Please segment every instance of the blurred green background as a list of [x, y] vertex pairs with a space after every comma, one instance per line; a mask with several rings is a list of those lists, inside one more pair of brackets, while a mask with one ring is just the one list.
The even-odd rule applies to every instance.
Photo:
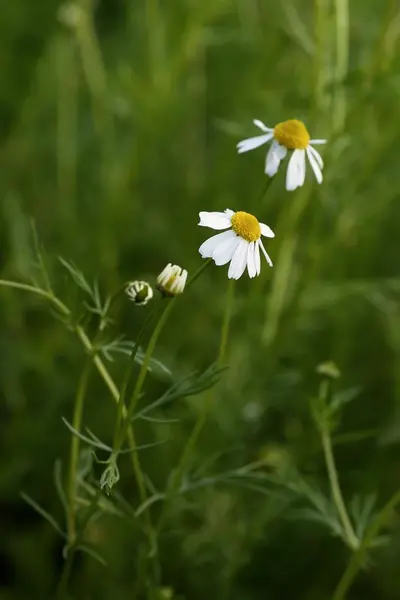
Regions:
[[[202, 262], [197, 251], [208, 232], [197, 227], [199, 210], [247, 210], [271, 226], [277, 236], [267, 244], [275, 268], [263, 267], [259, 279], [238, 281], [228, 352], [229, 369], [224, 373], [208, 422], [197, 445], [194, 467], [208, 477], [262, 458], [271, 473], [286, 462], [330, 496], [318, 433], [310, 415], [310, 402], [318, 390], [317, 364], [333, 359], [343, 374], [334, 387], [355, 396], [344, 408], [333, 441], [345, 499], [375, 495], [377, 509], [400, 487], [400, 283], [399, 56], [400, 10], [397, 1], [347, 0], [102, 0], [61, 5], [53, 0], [16, 0], [3, 6], [0, 19], [0, 252], [1, 278], [28, 282], [35, 273], [31, 221], [35, 224], [55, 290], [70, 308], [78, 306], [80, 299], [58, 256], [75, 262], [90, 281], [98, 280], [103, 294], [112, 293], [127, 279], [154, 279], [168, 261], [194, 272]], [[85, 355], [76, 337], [52, 313], [50, 306], [37, 296], [0, 287], [0, 449], [0, 600], [52, 599], [62, 568], [62, 539], [19, 495], [27, 492], [62, 524], [63, 510], [54, 485], [54, 463], [61, 458], [65, 476], [71, 436], [60, 417], [70, 418]], [[159, 598], [242, 600], [329, 600], [350, 558], [350, 550], [322, 524], [301, 518], [302, 499], [264, 490], [217, 484], [201, 488], [176, 502], [160, 540]], [[208, 367], [217, 355], [227, 282], [227, 268], [210, 267], [176, 306], [155, 353], [177, 378]], [[305, 187], [291, 194], [284, 190], [284, 168], [263, 197], [265, 147], [239, 157], [234, 146], [241, 139], [257, 134], [251, 119], [259, 118], [269, 126], [291, 117], [304, 120], [313, 138], [326, 137], [324, 183], [318, 187], [309, 169]], [[104, 567], [85, 555], [78, 556], [71, 577], [71, 598], [135, 599], [135, 571], [142, 540], [136, 526], [117, 517], [105, 516], [90, 529], [90, 537], [109, 565]], [[178, 422], [169, 424], [146, 423], [136, 430], [141, 443], [168, 438], [166, 445], [141, 452], [143, 467], [158, 490], [164, 490], [204, 399], [183, 399], [165, 411]], [[400, 595], [400, 530], [394, 513], [387, 543], [377, 549], [349, 592], [351, 600], [397, 600]], [[83, 422], [110, 444], [116, 410], [96, 372], [92, 373]], [[111, 331], [134, 339], [146, 313], [125, 300], [117, 302]], [[132, 507], [138, 505], [137, 491], [128, 460], [123, 459], [118, 490]], [[163, 392], [170, 382], [156, 376], [148, 379], [143, 404]], [[125, 361], [117, 360], [108, 366], [118, 381]]]

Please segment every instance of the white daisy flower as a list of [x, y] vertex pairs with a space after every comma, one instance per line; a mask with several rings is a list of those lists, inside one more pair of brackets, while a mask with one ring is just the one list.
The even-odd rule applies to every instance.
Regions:
[[175, 296], [182, 293], [185, 287], [188, 273], [186, 270], [176, 265], [169, 263], [163, 270], [157, 278], [157, 288], [164, 296]]
[[239, 279], [247, 268], [249, 277], [252, 278], [260, 274], [261, 267], [260, 254], [261, 249], [268, 263], [272, 268], [273, 264], [262, 243], [261, 235], [272, 239], [275, 235], [268, 226], [258, 221], [254, 215], [241, 211], [236, 212], [227, 209], [223, 212], [199, 212], [200, 221], [198, 225], [217, 230], [227, 230], [208, 239], [200, 246], [199, 251], [203, 258], [212, 258], [216, 265], [220, 266], [229, 263], [228, 278], [233, 279]]
[[149, 300], [153, 299], [153, 290], [151, 286], [147, 282], [143, 281], [134, 281], [127, 284], [125, 291], [130, 300], [131, 300], [137, 305], [142, 306], [147, 304]]
[[267, 127], [260, 120], [253, 120], [254, 124], [262, 130], [264, 134], [241, 141], [237, 145], [238, 152], [243, 153], [256, 148], [273, 140], [266, 156], [265, 173], [271, 177], [275, 175], [278, 170], [280, 163], [286, 156], [288, 150], [293, 150], [287, 169], [286, 182], [286, 189], [291, 192], [304, 184], [306, 168], [306, 154], [310, 163], [318, 183], [322, 182], [323, 161], [320, 155], [312, 145], [326, 144], [327, 140], [321, 139], [311, 139], [304, 123], [298, 120], [293, 119], [279, 123], [272, 129]]

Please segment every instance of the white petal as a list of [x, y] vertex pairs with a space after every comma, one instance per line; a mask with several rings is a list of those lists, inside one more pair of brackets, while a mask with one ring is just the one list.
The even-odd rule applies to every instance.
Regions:
[[299, 175], [299, 187], [304, 185], [306, 172], [306, 152], [303, 150], [301, 150], [300, 158], [298, 159]]
[[281, 159], [280, 157], [280, 153], [278, 149], [280, 144], [274, 139], [268, 151], [266, 158], [265, 168], [265, 172], [268, 176], [273, 177], [278, 170], [280, 163]]
[[230, 220], [231, 218], [235, 213], [230, 209], [225, 209], [224, 213]]
[[313, 155], [309, 150], [309, 148], [307, 148], [307, 155], [314, 173], [318, 183], [320, 184], [322, 181], [322, 173], [320, 168], [316, 159]]
[[312, 144], [319, 145], [328, 143], [326, 139], [311, 139], [309, 143]]
[[214, 252], [220, 244], [236, 236], [236, 234], [231, 230], [218, 234], [213, 236], [205, 241], [199, 248], [199, 252], [203, 258], [211, 258]]
[[217, 230], [221, 230], [226, 229], [231, 226], [231, 221], [229, 216], [223, 212], [207, 212], [203, 211], [199, 213], [200, 221], [198, 225], [211, 228]]
[[255, 242], [251, 242], [248, 246], [247, 257], [247, 265], [248, 273], [250, 278], [254, 278], [257, 274], [255, 259], [255, 247], [256, 243]]
[[259, 120], [255, 119], [254, 121], [253, 119], [253, 123], [258, 127], [265, 132], [272, 132], [273, 130], [273, 129], [266, 127], [266, 125], [262, 122]]
[[216, 265], [219, 266], [227, 264], [232, 258], [235, 251], [241, 240], [242, 239], [232, 231], [230, 232], [234, 235], [229, 239], [227, 239], [223, 242], [217, 246], [213, 253], [212, 257]]
[[287, 148], [284, 146], [278, 143], [276, 139], [275, 141], [277, 142], [277, 147], [276, 145], [277, 151], [276, 149], [279, 159], [282, 160], [286, 157], [287, 153]]
[[271, 228], [265, 224], [261, 223], [259, 223], [261, 231], [261, 234], [266, 237], [273, 238], [275, 237], [275, 235]]
[[259, 242], [259, 246], [260, 246], [267, 261], [270, 267], [274, 266], [273, 265], [272, 261], [267, 253], [263, 244], [260, 238]]
[[316, 159], [319, 166], [322, 169], [324, 165], [323, 160], [321, 156], [318, 151], [317, 151], [310, 145], [309, 144], [308, 149], [315, 158]]
[[260, 251], [260, 240], [257, 240], [255, 244], [255, 263], [257, 275], [259, 275], [261, 270]]
[[229, 267], [228, 274], [228, 278], [233, 279], [239, 279], [243, 273], [246, 267], [248, 242], [242, 238], [239, 244], [236, 249], [234, 253]]
[[242, 153], [256, 148], [266, 143], [274, 137], [272, 132], [266, 134], [246, 139], [238, 143], [237, 146], [238, 153]]
[[294, 150], [289, 162], [287, 171], [286, 180], [286, 189], [291, 192], [304, 183], [302, 164], [303, 164], [305, 150], [301, 149]]

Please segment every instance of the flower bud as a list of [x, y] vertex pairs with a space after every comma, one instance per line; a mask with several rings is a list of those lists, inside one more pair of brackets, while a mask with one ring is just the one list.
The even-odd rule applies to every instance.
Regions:
[[153, 298], [153, 290], [151, 286], [147, 282], [143, 281], [134, 281], [129, 283], [126, 287], [125, 291], [129, 299], [139, 306], [143, 306], [147, 304], [147, 302]]
[[188, 272], [180, 267], [169, 263], [160, 274], [157, 279], [157, 289], [165, 296], [172, 297], [181, 294], [184, 290], [186, 283]]

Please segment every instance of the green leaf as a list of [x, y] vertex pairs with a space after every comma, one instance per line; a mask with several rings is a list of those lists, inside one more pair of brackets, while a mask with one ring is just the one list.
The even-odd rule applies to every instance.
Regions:
[[88, 444], [101, 450], [103, 450], [107, 452], [112, 452], [112, 448], [106, 445], [101, 442], [97, 442], [90, 438], [86, 436], [77, 430], [63, 417], [62, 416], [62, 420], [69, 430], [77, 437]]
[[80, 543], [75, 549], [80, 550], [93, 558], [97, 561], [104, 566], [108, 566], [108, 565], [106, 561], [101, 555], [91, 544], [87, 543]]
[[66, 496], [64, 491], [62, 479], [62, 462], [60, 459], [56, 459], [54, 466], [54, 471], [53, 473], [55, 486], [59, 497], [66, 512], [68, 507], [67, 502]]
[[93, 297], [93, 293], [92, 289], [82, 272], [71, 262], [67, 261], [61, 257], [59, 257], [59, 260], [64, 267], [69, 273], [76, 285], [84, 291], [91, 297]]
[[28, 495], [22, 491], [21, 496], [24, 500], [26, 502], [39, 514], [50, 523], [55, 530], [65, 539], [66, 535], [58, 523], [51, 514], [44, 509], [35, 501]]
[[331, 414], [333, 414], [342, 409], [342, 407], [349, 403], [359, 396], [362, 390], [362, 388], [358, 386], [354, 386], [356, 387], [349, 388], [338, 392], [333, 395], [329, 406]]

